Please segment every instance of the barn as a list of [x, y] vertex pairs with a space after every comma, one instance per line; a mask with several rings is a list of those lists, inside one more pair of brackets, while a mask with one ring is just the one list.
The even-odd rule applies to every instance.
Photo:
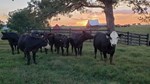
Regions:
[[87, 25], [86, 23], [86, 28], [98, 28], [105, 27], [107, 25], [105, 24], [100, 24], [98, 20], [97, 19], [95, 20], [88, 20]]
[[61, 29], [60, 31], [61, 27], [57, 24], [54, 26], [53, 27], [53, 32], [58, 33], [60, 33]]
[[57, 24], [52, 28], [55, 29], [61, 29], [61, 27]]

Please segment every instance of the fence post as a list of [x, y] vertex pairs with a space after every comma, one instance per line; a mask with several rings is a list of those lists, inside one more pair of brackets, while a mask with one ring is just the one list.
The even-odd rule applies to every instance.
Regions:
[[139, 33], [139, 45], [141, 45], [141, 35]]
[[150, 46], [149, 43], [149, 34], [147, 34], [147, 46]]
[[69, 38], [71, 35], [71, 28], [69, 28]]
[[134, 45], [132, 41], [132, 37], [133, 39], [132, 34], [131, 32], [130, 34], [130, 44], [132, 45], [133, 44]]
[[127, 34], [127, 45], [129, 45], [129, 39], [130, 41], [129, 36], [130, 35], [128, 31]]

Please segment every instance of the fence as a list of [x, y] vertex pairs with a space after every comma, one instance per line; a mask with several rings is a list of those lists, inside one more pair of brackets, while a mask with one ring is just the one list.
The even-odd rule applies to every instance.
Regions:
[[123, 34], [123, 35], [120, 40], [120, 44], [121, 43], [129, 45], [149, 45], [149, 34], [135, 34], [137, 33], [124, 32], [118, 31], [118, 33]]
[[[120, 43], [128, 45], [149, 45], [149, 34], [139, 34], [127, 32], [117, 31], [119, 34], [123, 34], [121, 38], [119, 40]], [[50, 29], [38, 29], [30, 30], [30, 31], [45, 32], [49, 32], [58, 33], [66, 35], [70, 37], [71, 33], [74, 32], [82, 32], [82, 30], [86, 31], [90, 33], [92, 34], [90, 35], [95, 35], [97, 31], [98, 32], [107, 32], [107, 30], [105, 29], [97, 29], [93, 28], [85, 29], [86, 28], [83, 29], [79, 28], [81, 29], [77, 28], [71, 28], [57, 29], [52, 29], [48, 28]], [[90, 41], [92, 41], [91, 39]]]

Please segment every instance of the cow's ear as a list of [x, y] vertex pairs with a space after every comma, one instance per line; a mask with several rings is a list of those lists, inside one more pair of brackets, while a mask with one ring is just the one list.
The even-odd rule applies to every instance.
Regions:
[[109, 39], [110, 39], [110, 34], [108, 33], [106, 33], [106, 38]]
[[118, 34], [119, 38], [123, 36], [123, 34]]

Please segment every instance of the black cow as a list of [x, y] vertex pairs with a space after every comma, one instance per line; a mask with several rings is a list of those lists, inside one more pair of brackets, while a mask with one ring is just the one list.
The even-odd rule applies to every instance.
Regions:
[[[53, 44], [54, 44], [52, 39], [54, 38], [52, 36], [54, 35], [52, 33], [40, 32], [34, 31], [36, 32], [31, 32], [30, 35], [34, 37], [41, 38], [45, 35], [49, 36], [47, 37], [49, 44], [51, 47], [51, 52], [53, 52]], [[44, 48], [45, 53], [47, 54], [48, 53], [48, 49], [46, 48]], [[41, 54], [43, 52], [42, 48], [41, 46], [40, 50]]]
[[64, 48], [66, 48], [66, 55], [68, 55], [69, 43], [69, 38], [65, 35], [60, 34], [56, 34], [54, 38], [55, 46], [57, 52], [58, 54], [61, 47], [62, 55], [64, 55]]
[[72, 47], [72, 52], [74, 48], [75, 54], [76, 56], [79, 55], [81, 56], [82, 54], [83, 42], [89, 39], [92, 39], [93, 37], [90, 33], [83, 31], [81, 32], [83, 33], [72, 33], [72, 35], [70, 37], [70, 43]]
[[[34, 37], [38, 37], [36, 38], [40, 37], [39, 38], [43, 37], [44, 33], [35, 31], [33, 32], [31, 32], [30, 35]], [[43, 52], [42, 48], [41, 46], [40, 50], [41, 54]], [[45, 49], [45, 53], [47, 54], [47, 49]]]
[[114, 31], [109, 34], [102, 33], [100, 32], [96, 33], [96, 36], [95, 34], [93, 43], [94, 47], [95, 57], [96, 60], [97, 48], [104, 56], [104, 60], [106, 63], [107, 59], [107, 54], [110, 54], [110, 64], [114, 64], [112, 63], [114, 52], [115, 54], [115, 50], [118, 40], [118, 38], [123, 34], [119, 34], [119, 36], [116, 31]]
[[4, 40], [8, 40], [9, 44], [11, 48], [13, 56], [15, 54], [14, 51], [14, 50], [18, 50], [17, 51], [19, 54], [19, 49], [17, 48], [18, 38], [19, 40], [19, 35], [17, 33], [11, 32], [2, 32], [2, 36], [3, 35], [1, 39]]
[[54, 40], [55, 34], [53, 33], [46, 33], [48, 34], [48, 38], [49, 44], [51, 48], [51, 52], [53, 53], [53, 48], [55, 41]]
[[25, 57], [27, 57], [27, 65], [31, 64], [30, 63], [31, 55], [30, 57], [30, 52], [32, 52], [33, 56], [33, 61], [36, 65], [37, 61], [36, 63], [36, 53], [38, 50], [40, 48], [47, 45], [48, 44], [47, 37], [46, 36], [42, 38], [36, 37], [29, 35], [22, 35], [19, 39], [18, 44], [18, 48], [24, 52]]

